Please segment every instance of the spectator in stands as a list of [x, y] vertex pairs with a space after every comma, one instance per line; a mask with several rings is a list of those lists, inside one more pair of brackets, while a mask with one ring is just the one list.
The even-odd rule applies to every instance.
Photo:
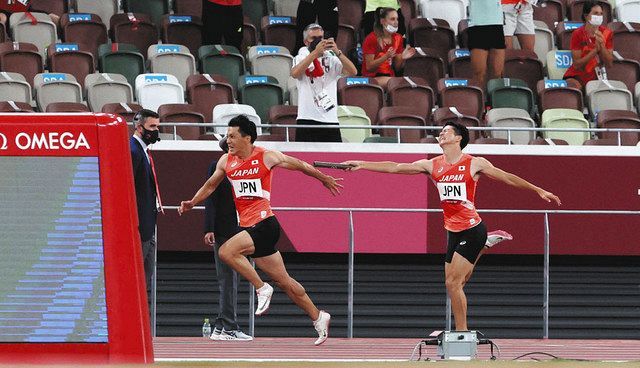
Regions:
[[573, 62], [571, 66], [565, 73], [563, 78], [571, 82], [578, 82], [584, 87], [589, 81], [597, 79], [606, 79], [606, 67], [611, 67], [613, 62], [613, 34], [611, 30], [603, 25], [603, 11], [601, 6], [595, 1], [588, 1], [584, 3], [582, 17], [585, 22], [583, 26], [573, 31], [570, 44], [572, 54]]
[[203, 26], [202, 31], [202, 35], [203, 43], [207, 45], [218, 44], [222, 44], [224, 38], [224, 44], [234, 46], [243, 54], [247, 51], [241, 49], [241, 45], [243, 37], [243, 17], [242, 0], [203, 0], [202, 15]]
[[503, 29], [503, 15], [501, 4], [493, 0], [474, 0], [469, 3], [469, 16], [468, 45], [471, 52], [471, 62], [474, 75], [475, 83], [483, 88], [486, 88], [487, 74], [487, 63], [490, 62], [489, 74], [490, 78], [500, 78], [503, 72], [505, 55], [505, 39]]
[[139, 225], [139, 231], [141, 240], [147, 293], [149, 303], [152, 304], [152, 284], [155, 267], [155, 257], [156, 247], [155, 232], [158, 209], [163, 212], [157, 182], [156, 172], [148, 146], [159, 141], [159, 116], [156, 112], [146, 109], [141, 109], [134, 117], [135, 131], [130, 141], [133, 170]]
[[374, 30], [366, 36], [363, 45], [363, 56], [362, 75], [375, 78], [379, 84], [385, 89], [389, 79], [401, 71], [404, 65], [404, 61], [414, 55], [416, 50], [410, 46], [404, 47], [403, 43], [404, 41], [403, 37], [397, 33], [398, 29], [398, 13], [396, 9], [392, 8], [377, 8], [375, 14]]
[[337, 0], [300, 0], [297, 11], [296, 18], [296, 49], [303, 47], [305, 43], [304, 32], [307, 26], [317, 21], [326, 32], [326, 38], [336, 37], [338, 30], [338, 15]]
[[[250, 341], [254, 339], [241, 331], [237, 322], [237, 297], [238, 277], [236, 272], [229, 266], [220, 260], [219, 249], [224, 243], [239, 231], [237, 214], [232, 192], [232, 187], [226, 176], [220, 184], [205, 201], [205, 214], [204, 243], [213, 247], [219, 293], [219, 312], [214, 324], [214, 329], [211, 336], [211, 340], [225, 340]], [[207, 178], [212, 177], [217, 165], [217, 160], [214, 160], [209, 168]], [[228, 154], [228, 146], [225, 138], [218, 143], [224, 152]]]
[[535, 39], [535, 28], [533, 16], [533, 6], [529, 0], [501, 0], [502, 8], [504, 15], [504, 32], [506, 48], [513, 49], [513, 39], [514, 33], [517, 37], [522, 50], [534, 51]]
[[[7, 21], [12, 13], [21, 12], [26, 12], [29, 10], [30, 2], [29, 0], [13, 0], [11, 1], [0, 1], [0, 21], [7, 29]], [[60, 17], [57, 15], [52, 13], [49, 16], [58, 29], [60, 26]]]
[[[348, 76], [357, 74], [357, 69], [342, 51], [338, 49], [332, 37], [324, 40], [324, 29], [318, 24], [312, 23], [304, 29], [304, 38], [306, 47], [302, 47], [294, 60], [291, 76], [296, 79], [298, 91], [298, 108], [297, 125], [338, 125], [337, 110], [337, 80], [343, 75]], [[317, 142], [341, 142], [340, 129], [310, 128], [296, 130], [296, 141]]]
[[368, 35], [370, 33], [374, 30], [375, 15], [378, 8], [390, 8], [397, 9], [398, 17], [398, 29], [397, 33], [405, 36], [405, 21], [402, 13], [400, 10], [399, 0], [367, 0], [366, 3], [365, 12], [362, 19], [361, 28], [364, 35]]

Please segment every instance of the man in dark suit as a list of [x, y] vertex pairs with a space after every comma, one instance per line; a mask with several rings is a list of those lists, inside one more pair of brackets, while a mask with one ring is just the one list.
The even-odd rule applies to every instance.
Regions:
[[[240, 330], [237, 321], [237, 298], [238, 278], [236, 272], [219, 258], [219, 247], [239, 231], [237, 214], [232, 193], [231, 183], [225, 178], [211, 195], [205, 200], [205, 211], [204, 244], [214, 247], [214, 257], [219, 290], [219, 312], [214, 325], [214, 329], [210, 338], [214, 340], [225, 340], [250, 341], [254, 339]], [[216, 168], [217, 160], [214, 160], [209, 168], [207, 178], [212, 176]], [[225, 137], [219, 143], [222, 150], [227, 154], [228, 148]]]
[[149, 303], [153, 306], [151, 292], [155, 263], [155, 253], [156, 247], [155, 232], [158, 209], [162, 211], [160, 197], [158, 192], [153, 161], [148, 148], [149, 145], [159, 141], [159, 115], [151, 110], [143, 109], [134, 116], [135, 131], [130, 140], [130, 144], [139, 223], [139, 231], [141, 239], [147, 294]]

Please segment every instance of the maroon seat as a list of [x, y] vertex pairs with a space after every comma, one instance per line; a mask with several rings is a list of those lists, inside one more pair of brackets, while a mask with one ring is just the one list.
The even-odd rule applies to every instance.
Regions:
[[[458, 115], [451, 107], [440, 107], [434, 111], [433, 116], [434, 125], [443, 126], [450, 122], [456, 122], [468, 127], [480, 127], [480, 120], [472, 115], [466, 114], [462, 111], [458, 111]], [[470, 143], [481, 137], [480, 131], [476, 130], [470, 130], [469, 135]], [[436, 136], [440, 132], [431, 132]]]
[[[421, 112], [412, 107], [404, 106], [390, 106], [381, 108], [379, 114], [379, 125], [386, 125], [409, 126], [423, 127], [426, 126], [425, 119]], [[419, 143], [421, 139], [425, 136], [425, 130], [401, 129], [399, 133], [401, 143]], [[389, 137], [398, 138], [398, 130], [390, 128], [383, 128], [379, 130], [382, 137]]]
[[68, 113], [77, 112], [90, 112], [89, 108], [85, 104], [81, 103], [71, 102], [57, 102], [53, 103], [49, 103], [46, 108], [46, 112], [70, 112]]
[[32, 112], [34, 111], [32, 107], [29, 103], [13, 101], [9, 102], [10, 101], [0, 101], [0, 112], [14, 113], [14, 112], [18, 113], [27, 112]]
[[96, 72], [94, 55], [90, 52], [81, 50], [65, 51], [56, 51], [56, 44], [52, 44], [47, 49], [48, 62], [49, 70], [52, 72], [72, 74], [81, 86], [84, 86], [84, 82], [86, 75]]
[[614, 59], [611, 67], [607, 68], [607, 75], [609, 80], [615, 80], [624, 82], [630, 92], [631, 91], [633, 93], [636, 84], [640, 79], [640, 64], [637, 60], [624, 59], [620, 60]]
[[0, 43], [2, 43], [8, 41], [9, 41], [5, 25], [1, 23], [0, 24]]
[[[141, 105], [130, 103], [111, 103], [103, 105], [101, 112], [106, 113], [116, 114], [122, 116], [128, 123], [132, 122], [134, 117], [136, 113], [143, 109]], [[128, 125], [129, 134], [133, 134], [134, 129], [133, 125]]]
[[404, 75], [412, 77], [420, 77], [426, 80], [428, 84], [434, 91], [437, 90], [437, 82], [440, 78], [444, 78], [446, 72], [444, 62], [438, 55], [438, 52], [432, 49], [416, 48], [416, 53], [409, 59], [405, 60], [404, 69]]
[[463, 19], [459, 21], [458, 26], [458, 35], [457, 33], [458, 43], [460, 47], [461, 48], [468, 48], [468, 30], [469, 26], [468, 23], [468, 19]]
[[[527, 144], [532, 145], [550, 145], [549, 141], [546, 139], [542, 139], [544, 138], [536, 137], [538, 138], [532, 140]], [[564, 140], [558, 139], [551, 139], [552, 142], [556, 145], [568, 145], [568, 142]]]
[[69, 9], [68, 2], [67, 0], [31, 0], [29, 10], [33, 12], [39, 12], [49, 14], [54, 14], [60, 17], [65, 13], [68, 13]]
[[562, 2], [558, 0], [546, 0], [546, 1], [539, 3], [537, 7], [533, 7], [533, 16], [534, 20], [539, 20], [545, 22], [551, 31], [555, 30], [556, 26], [555, 24], [564, 20], [565, 16], [564, 6]]
[[337, 0], [337, 6], [339, 10], [338, 15], [338, 24], [346, 24], [352, 26], [355, 30], [359, 30], [361, 25], [362, 20], [364, 13], [366, 2], [365, 0]]
[[340, 24], [338, 27], [338, 33], [335, 41], [338, 48], [343, 51], [349, 57], [356, 48], [356, 29], [352, 26], [344, 24]]
[[290, 19], [290, 23], [274, 23], [271, 16], [263, 16], [261, 23], [261, 27], [263, 44], [268, 45], [274, 45], [286, 47], [292, 55], [297, 55], [297, 50], [295, 50], [296, 42], [296, 21], [295, 17], [281, 17]]
[[484, 99], [484, 94], [481, 88], [471, 85], [467, 80], [467, 85], [457, 85], [457, 83], [451, 83], [454, 85], [449, 85], [452, 80], [443, 78], [438, 81], [438, 90], [440, 97], [439, 107], [455, 107], [462, 112], [474, 116], [480, 120], [484, 113], [485, 108]]
[[478, 138], [472, 143], [479, 144], [509, 144], [509, 142], [507, 139], [499, 138]]
[[0, 44], [0, 70], [7, 72], [14, 72], [22, 74], [25, 78], [27, 82], [33, 86], [33, 82], [35, 75], [44, 71], [42, 58], [39, 53], [37, 46], [30, 43], [5, 42]]
[[407, 106], [412, 107], [417, 110], [428, 124], [431, 120], [431, 111], [435, 104], [435, 99], [433, 90], [428, 86], [426, 81], [422, 78], [416, 77], [392, 77], [387, 84], [387, 90], [388, 102], [390, 106]]
[[448, 57], [449, 75], [454, 78], [470, 79], [474, 79], [474, 74], [470, 58], [470, 54], [469, 50], [465, 49], [455, 49], [448, 52]]
[[398, 0], [401, 8], [400, 10], [403, 16], [405, 25], [405, 29], [408, 30], [409, 26], [411, 20], [418, 17], [417, 10], [417, 5], [415, 0]]
[[260, 38], [259, 34], [255, 26], [251, 22], [250, 18], [245, 15], [243, 25], [243, 37], [241, 45], [242, 50], [240, 50], [242, 54], [245, 54], [250, 47], [258, 45]]
[[202, 0], [174, 0], [174, 6], [176, 14], [183, 14], [201, 17], [202, 13]]
[[570, 50], [570, 42], [572, 33], [575, 28], [569, 27], [567, 23], [576, 23], [574, 22], [559, 22], [556, 27], [555, 33], [556, 39], [556, 44], [559, 50]]
[[203, 45], [202, 34], [203, 25], [200, 17], [196, 16], [181, 14], [173, 14], [171, 15], [164, 15], [162, 18], [162, 39], [163, 43], [172, 44], [176, 44], [186, 46], [195, 57], [197, 57], [199, 47]]
[[[338, 104], [343, 105], [359, 106], [364, 109], [373, 125], [378, 121], [378, 112], [384, 105], [384, 93], [382, 87], [379, 86], [374, 78], [360, 77], [343, 77], [338, 80], [337, 89], [338, 87]], [[352, 83], [355, 79], [359, 83]]]
[[584, 106], [583, 103], [583, 95], [581, 89], [569, 86], [565, 87], [554, 87], [546, 88], [544, 79], [537, 82], [538, 105], [540, 114], [547, 109], [560, 108], [577, 110], [582, 111]]
[[[296, 123], [298, 108], [297, 106], [287, 105], [276, 105], [269, 108], [268, 113], [268, 117], [269, 123], [273, 124], [292, 125], [296, 125]], [[289, 141], [295, 141], [295, 137], [296, 129], [291, 129], [276, 127], [270, 128], [270, 130], [272, 135], [286, 136], [288, 130]]]
[[588, 139], [583, 142], [583, 145], [594, 146], [617, 146], [618, 144], [616, 139]]
[[263, 135], [258, 135], [256, 139], [258, 141], [273, 141], [282, 142], [286, 141], [286, 137], [284, 135], [274, 134], [261, 134]]
[[234, 89], [223, 76], [217, 75], [198, 74], [187, 77], [187, 91], [188, 101], [196, 107], [197, 111], [202, 114], [206, 122], [212, 122], [212, 116], [213, 108], [219, 104], [228, 104], [234, 102]]
[[118, 43], [126, 43], [135, 45], [137, 49], [141, 51], [144, 57], [149, 46], [158, 43], [158, 31], [150, 16], [142, 13], [119, 13], [113, 15], [110, 20], [110, 31], [113, 42]]
[[[205, 122], [204, 117], [198, 110], [195, 105], [189, 104], [163, 104], [158, 107], [158, 112], [161, 122], [184, 123], [199, 123], [201, 124]], [[174, 134], [174, 132], [185, 140], [197, 140], [205, 131], [204, 127], [192, 126], [180, 126], [176, 127], [172, 126], [162, 126], [161, 124], [160, 131], [164, 133]]]
[[95, 62], [98, 58], [98, 49], [100, 45], [108, 42], [108, 35], [106, 26], [101, 18], [95, 14], [91, 14], [89, 19], [72, 14], [64, 14], [60, 20], [60, 24], [62, 39], [67, 43], [75, 43], [86, 49], [93, 54]]
[[455, 33], [450, 27], [447, 21], [443, 19], [420, 18], [416, 18], [411, 20], [408, 31], [409, 39], [409, 44], [415, 47], [429, 48], [436, 51], [437, 56], [446, 61], [448, 52], [456, 47]]
[[607, 25], [613, 32], [613, 36], [614, 49], [622, 55], [625, 59], [636, 60], [640, 60], [640, 23], [630, 23], [614, 22]]
[[520, 79], [526, 82], [529, 89], [535, 92], [538, 81], [544, 79], [544, 75], [543, 64], [538, 58], [535, 52], [526, 50], [507, 49], [505, 56], [504, 71], [503, 76], [509, 78], [515, 78]]
[[[600, 128], [633, 129], [640, 129], [640, 119], [636, 113], [632, 111], [620, 110], [601, 110], [597, 117], [597, 126]], [[620, 134], [621, 144], [624, 145], [636, 145], [640, 140], [640, 133], [636, 132], [625, 132]], [[598, 137], [602, 139], [608, 139], [615, 140], [617, 146], [618, 136], [618, 132], [599, 132]]]

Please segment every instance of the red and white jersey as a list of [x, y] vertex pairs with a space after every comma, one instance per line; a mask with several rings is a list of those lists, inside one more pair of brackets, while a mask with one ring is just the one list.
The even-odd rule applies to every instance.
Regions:
[[240, 223], [240, 227], [250, 227], [263, 220], [273, 215], [270, 205], [271, 186], [272, 178], [272, 171], [264, 165], [264, 157], [265, 149], [261, 147], [255, 147], [252, 153], [247, 159], [243, 160], [229, 153], [225, 170], [228, 178], [232, 185], [235, 204], [239, 215]]
[[477, 212], [474, 204], [476, 187], [477, 184], [470, 172], [471, 168], [471, 162], [473, 157], [465, 153], [460, 160], [454, 164], [450, 164], [446, 162], [444, 155], [439, 156], [433, 159], [433, 169], [431, 177], [437, 187], [439, 194], [444, 214], [444, 228], [453, 232], [459, 232], [475, 226], [482, 221]]

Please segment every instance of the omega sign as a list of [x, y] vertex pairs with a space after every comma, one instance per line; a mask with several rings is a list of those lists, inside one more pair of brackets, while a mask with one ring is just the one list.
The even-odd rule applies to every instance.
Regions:
[[75, 150], [82, 148], [90, 150], [91, 148], [83, 132], [76, 134], [69, 132], [27, 133], [22, 132], [16, 135], [14, 141], [10, 142], [5, 134], [0, 133], [0, 150], [7, 150], [10, 144], [15, 144], [16, 149], [25, 150], [34, 150], [38, 149], [42, 150]]

